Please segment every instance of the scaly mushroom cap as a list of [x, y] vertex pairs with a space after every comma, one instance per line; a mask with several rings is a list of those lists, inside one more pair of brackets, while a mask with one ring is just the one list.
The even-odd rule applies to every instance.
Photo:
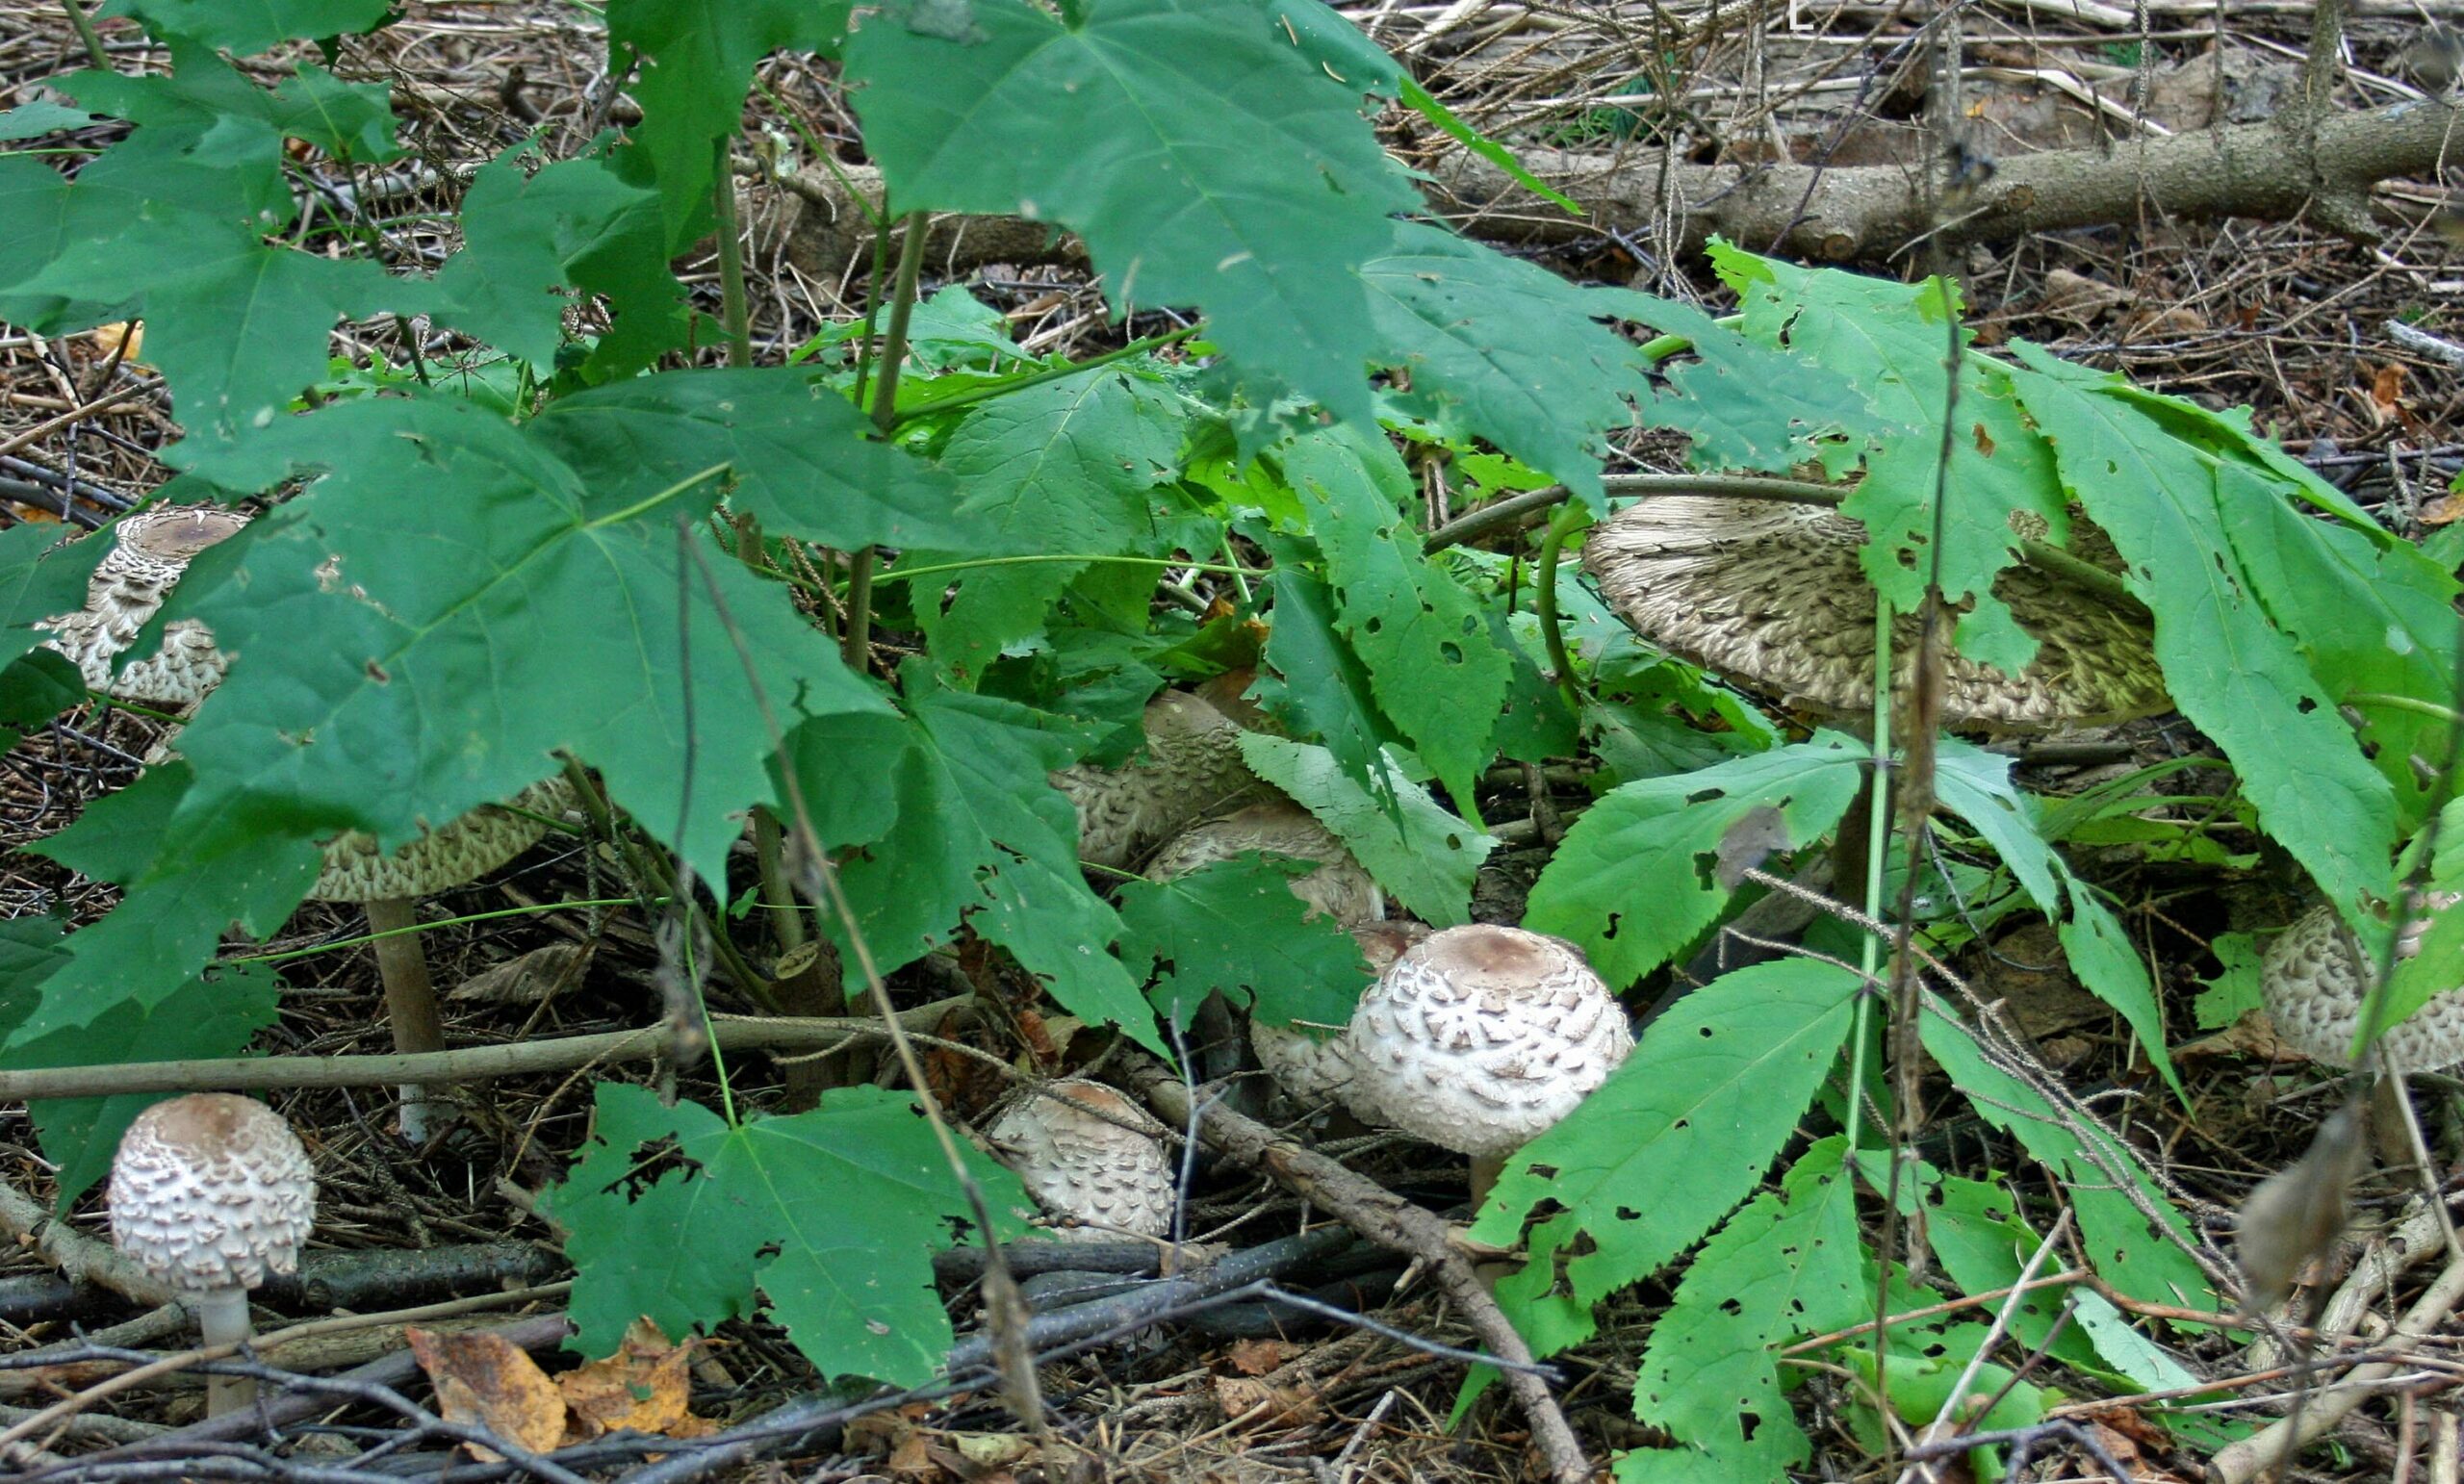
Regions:
[[1170, 880], [1249, 852], [1263, 852], [1319, 863], [1319, 868], [1291, 882], [1291, 891], [1311, 908], [1309, 915], [1324, 914], [1346, 929], [1383, 917], [1383, 891], [1336, 836], [1301, 806], [1285, 799], [1249, 806], [1227, 817], [1203, 824], [1175, 837], [1147, 864], [1147, 875], [1159, 881]]
[[576, 801], [569, 781], [559, 775], [533, 785], [512, 799], [511, 808], [484, 806], [416, 838], [389, 855], [379, 853], [375, 837], [360, 832], [346, 832], [324, 844], [322, 870], [309, 896], [316, 900], [357, 903], [413, 899], [467, 883], [504, 864], [545, 837], [549, 825], [512, 810], [516, 808], [552, 819], [560, 817]]
[[[1332, 1106], [1348, 1107], [1365, 1122], [1386, 1122], [1371, 1110], [1351, 1041], [1343, 1027], [1315, 1034], [1297, 1027], [1271, 1025], [1251, 1021], [1251, 1042], [1260, 1065], [1290, 1099], [1311, 1113]], [[1431, 935], [1428, 926], [1408, 919], [1355, 926], [1351, 932], [1373, 975], [1383, 976], [1405, 951]]]
[[1626, 1012], [1571, 944], [1520, 929], [1476, 924], [1442, 931], [1405, 952], [1365, 995], [1347, 1034], [1361, 1072], [1352, 1107], [1431, 1142], [1476, 1159], [1503, 1157], [1558, 1122], [1623, 1062], [1634, 1046]]
[[108, 1188], [112, 1232], [116, 1248], [173, 1288], [194, 1291], [257, 1288], [271, 1274], [291, 1274], [315, 1220], [316, 1180], [307, 1152], [283, 1118], [255, 1100], [228, 1094], [193, 1094], [152, 1105], [132, 1123], [119, 1143]]
[[[1871, 708], [1876, 597], [1859, 563], [1862, 525], [1828, 508], [1794, 502], [1690, 497], [1643, 499], [1613, 515], [1586, 538], [1583, 562], [1606, 604], [1650, 643], [1795, 707], [1835, 714], [1860, 714]], [[1962, 729], [2000, 733], [2118, 721], [2169, 710], [2147, 621], [2036, 567], [2015, 566], [2000, 574], [1992, 589], [2040, 647], [2035, 660], [2015, 678], [1952, 652], [1946, 662], [1943, 721]], [[1895, 689], [1907, 694], [1918, 652], [1917, 619], [1902, 614], [1894, 627]], [[2110, 571], [2120, 566], [2108, 538], [2083, 521], [2073, 521], [2072, 554]]]
[[[2332, 906], [2322, 904], [2296, 921], [2272, 942], [2262, 963], [2262, 989], [2266, 1008], [2282, 1044], [2315, 1061], [2338, 1067], [2350, 1065], [2349, 1052], [2374, 973], [2364, 961], [2354, 938]], [[2389, 1066], [2402, 1072], [2437, 1071], [2464, 1062], [2464, 986], [2439, 993], [2412, 1016], [2382, 1031], [2378, 1044]], [[2417, 955], [2428, 918], [2410, 922], [2395, 945], [2400, 959]], [[2441, 894], [2432, 904], [2443, 911], [2456, 899]]]
[[112, 661], [129, 647], [160, 608], [195, 555], [244, 528], [251, 515], [212, 505], [165, 505], [125, 517], [112, 527], [115, 544], [90, 576], [87, 606], [78, 612], [54, 616], [36, 625], [55, 634], [46, 644], [76, 663], [87, 685], [123, 700], [170, 707], [193, 707], [219, 683], [228, 666], [206, 627], [191, 619], [167, 626], [159, 652], [112, 675]]
[[1168, 690], [1151, 701], [1144, 711], [1145, 753], [1122, 767], [1109, 770], [1078, 764], [1052, 774], [1051, 782], [1070, 798], [1077, 811], [1082, 860], [1121, 869], [1192, 823], [1233, 805], [1264, 787], [1247, 769], [1237, 745], [1243, 729], [1219, 708], [1190, 693]]
[[[1065, 1241], [1108, 1241], [1127, 1237], [1159, 1237], [1169, 1233], [1176, 1190], [1173, 1169], [1159, 1138], [1164, 1128], [1120, 1092], [1098, 1083], [1074, 1079], [1050, 1084], [1046, 1095], [1032, 1095], [1016, 1103], [992, 1125], [987, 1136], [997, 1156], [1018, 1175], [1024, 1189], [1048, 1216], [1084, 1223], [1055, 1228], [1050, 1235]], [[1137, 1125], [1126, 1128], [1100, 1113]]]

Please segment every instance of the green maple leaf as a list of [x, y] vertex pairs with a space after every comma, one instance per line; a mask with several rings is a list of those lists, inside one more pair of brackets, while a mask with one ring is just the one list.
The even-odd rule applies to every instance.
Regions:
[[1471, 895], [1479, 866], [1500, 841], [1443, 807], [1423, 788], [1404, 782], [1391, 756], [1379, 755], [1376, 792], [1361, 787], [1329, 750], [1252, 731], [1241, 737], [1242, 753], [1250, 769], [1305, 806], [1339, 838], [1388, 893], [1410, 913], [1439, 928], [1468, 922]]
[[[594, 1139], [565, 1181], [547, 1191], [542, 1205], [572, 1232], [566, 1246], [578, 1271], [572, 1307], [577, 1332], [569, 1346], [585, 1354], [611, 1353], [633, 1319], [646, 1315], [672, 1336], [753, 1312], [760, 1298], [825, 1377], [861, 1376], [895, 1386], [919, 1384], [935, 1374], [951, 1345], [949, 1319], [934, 1289], [931, 1254], [971, 1236], [971, 1212], [930, 1127], [911, 1095], [875, 1088], [832, 1089], [813, 1112], [731, 1125], [690, 1101], [666, 1109], [648, 1088], [602, 1083], [597, 1089]], [[1014, 1177], [961, 1141], [962, 1155], [1000, 1226], [992, 1241], [1020, 1236], [1028, 1203]]]
[[983, 937], [1006, 947], [1071, 1012], [1091, 1023], [1113, 1023], [1159, 1054], [1165, 1046], [1137, 983], [1109, 948], [1121, 935], [1119, 917], [1085, 884], [1077, 860], [1075, 810], [1046, 777], [1077, 756], [1085, 741], [1077, 726], [1011, 702], [943, 689], [921, 661], [910, 661], [900, 675], [914, 725], [886, 782], [898, 800], [896, 821], [880, 841], [857, 850], [840, 870], [860, 931], [885, 970], [911, 961], [955, 932], [962, 917]]
[[137, 15], [154, 35], [183, 38], [243, 57], [264, 51], [282, 41], [296, 38], [317, 38], [366, 32], [377, 26], [391, 11], [387, 0], [250, 0], [243, 5], [224, 0], [114, 0], [99, 11], [100, 15]]
[[1418, 202], [1358, 112], [1359, 90], [1332, 82], [1257, 5], [1196, 0], [1107, 0], [1055, 15], [1021, 0], [978, 0], [962, 39], [918, 24], [914, 0], [896, 0], [847, 43], [847, 66], [867, 140], [897, 208], [989, 212], [1055, 222], [1081, 234], [1118, 306], [1195, 303], [1209, 315], [1210, 334], [1233, 358], [1283, 378], [1346, 418], [1366, 421], [1371, 409], [1362, 364], [1374, 336], [1360, 269], [1391, 241], [1387, 216]]

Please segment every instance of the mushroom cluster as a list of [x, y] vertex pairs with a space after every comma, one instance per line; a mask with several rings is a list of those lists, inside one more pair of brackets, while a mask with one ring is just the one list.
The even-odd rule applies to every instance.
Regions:
[[1081, 859], [1092, 864], [1124, 870], [1190, 824], [1240, 803], [1265, 787], [1248, 770], [1238, 748], [1243, 727], [1222, 708], [1190, 692], [1166, 691], [1148, 704], [1143, 716], [1144, 755], [1115, 770], [1077, 764], [1052, 774], [1051, 782], [1071, 799], [1078, 816]]
[[1057, 1225], [1051, 1235], [1065, 1241], [1105, 1241], [1130, 1238], [1161, 1238], [1170, 1233], [1177, 1191], [1172, 1167], [1162, 1143], [1163, 1127], [1132, 1100], [1107, 1085], [1069, 1078], [1015, 1101], [986, 1132], [992, 1152], [1015, 1172], [1028, 1194]]
[[[1865, 535], [1861, 524], [1825, 506], [1731, 498], [1689, 497], [1640, 499], [1603, 522], [1585, 539], [1583, 562], [1608, 606], [1648, 641], [1697, 665], [1801, 709], [1846, 717], [1869, 710], [1874, 669], [1876, 595], [1859, 561]], [[2054, 574], [2028, 565], [2002, 572], [1992, 590], [2040, 647], [2034, 660], [2015, 678], [1953, 652], [1946, 657], [1942, 721], [1957, 729], [2000, 733], [2120, 721], [2169, 710], [2147, 618]], [[2109, 538], [2084, 521], [2072, 522], [2070, 554], [2102, 571], [2120, 568]], [[1895, 690], [1907, 691], [1917, 658], [1913, 617], [1903, 615], [1893, 640]]]
[[[444, 1050], [442, 1020], [418, 936], [412, 899], [471, 883], [536, 844], [575, 802], [568, 780], [558, 776], [533, 785], [504, 806], [483, 806], [423, 834], [388, 855], [365, 832], [346, 832], [323, 844], [322, 869], [308, 897], [315, 900], [364, 904], [372, 934], [397, 1052], [411, 1054]], [[208, 627], [190, 619], [167, 626], [160, 652], [113, 675], [112, 664], [158, 611], [195, 555], [244, 529], [251, 516], [220, 507], [163, 505], [125, 517], [112, 527], [116, 543], [91, 575], [86, 608], [41, 622], [54, 635], [47, 643], [76, 663], [89, 685], [117, 698], [191, 711], [218, 686], [229, 665]], [[428, 1130], [426, 1090], [405, 1086], [398, 1127], [406, 1139], [424, 1141]], [[167, 738], [146, 760], [154, 762], [177, 755]]]
[[[227, 1094], [193, 1094], [152, 1105], [129, 1125], [119, 1143], [107, 1189], [114, 1244], [141, 1267], [186, 1296], [198, 1318], [203, 1343], [209, 1347], [244, 1342], [252, 1332], [247, 1294], [272, 1275], [290, 1275], [315, 1221], [315, 1171], [299, 1140], [280, 1116], [254, 1100]], [[255, 1387], [246, 1378], [217, 1375], [209, 1381], [208, 1415], [218, 1415], [250, 1402]]]

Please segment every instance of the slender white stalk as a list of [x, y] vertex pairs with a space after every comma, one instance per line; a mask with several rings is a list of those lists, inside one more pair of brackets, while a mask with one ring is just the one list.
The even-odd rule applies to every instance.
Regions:
[[[207, 1347], [240, 1343], [250, 1338], [253, 1331], [246, 1289], [235, 1287], [196, 1292], [186, 1296], [198, 1320], [202, 1344]], [[214, 1375], [209, 1377], [207, 1411], [211, 1419], [254, 1403], [256, 1389], [253, 1379], [237, 1376]]]

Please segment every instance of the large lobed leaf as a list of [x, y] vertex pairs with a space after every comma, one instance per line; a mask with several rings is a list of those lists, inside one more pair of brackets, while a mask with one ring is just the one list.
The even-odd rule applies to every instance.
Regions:
[[[612, 1353], [629, 1323], [646, 1315], [673, 1335], [754, 1312], [758, 1295], [822, 1374], [911, 1386], [931, 1378], [948, 1352], [952, 1329], [934, 1287], [930, 1255], [963, 1239], [1003, 1240], [1022, 1235], [1028, 1202], [1013, 1175], [962, 1142], [961, 1152], [1001, 1230], [982, 1234], [930, 1127], [911, 1095], [873, 1088], [833, 1089], [813, 1112], [732, 1125], [691, 1101], [666, 1108], [646, 1088], [603, 1083], [597, 1089], [594, 1139], [565, 1181], [545, 1192], [544, 1206], [572, 1232], [566, 1246], [579, 1273], [573, 1300], [574, 1348], [589, 1354]], [[664, 1148], [672, 1162], [641, 1167]]]
[[1054, 222], [1079, 232], [1118, 306], [1194, 303], [1208, 313], [1211, 334], [1233, 358], [1283, 378], [1346, 418], [1366, 421], [1370, 405], [1363, 365], [1373, 333], [1361, 269], [1392, 241], [1387, 217], [1418, 201], [1358, 111], [1360, 88], [1334, 83], [1258, 5], [1209, 0], [1091, 0], [1055, 14], [1022, 0], [981, 0], [965, 10], [916, 0], [891, 0], [849, 39], [846, 62], [868, 148], [883, 166], [892, 208], [988, 212]]
[[1126, 929], [1121, 952], [1131, 965], [1152, 965], [1140, 977], [1151, 980], [1148, 995], [1158, 1013], [1186, 1027], [1208, 993], [1219, 991], [1266, 1024], [1287, 1026], [1297, 1020], [1314, 1026], [1346, 1025], [1371, 977], [1356, 941], [1322, 916], [1302, 920], [1308, 908], [1292, 893], [1292, 879], [1319, 866], [1249, 853], [1168, 882], [1135, 881], [1123, 884], [1118, 908]]
[[[1687, 996], [1647, 1029], [1630, 1060], [1568, 1117], [1512, 1157], [1471, 1231], [1475, 1240], [1502, 1243], [1526, 1235], [1530, 1261], [1498, 1285], [1499, 1300], [1538, 1353], [1552, 1353], [1593, 1334], [1595, 1303], [1674, 1260], [1758, 1185], [1846, 1041], [1862, 980], [1854, 970], [1809, 959], [1789, 959], [1736, 971]], [[1524, 1233], [1533, 1210], [1551, 1212]]]

